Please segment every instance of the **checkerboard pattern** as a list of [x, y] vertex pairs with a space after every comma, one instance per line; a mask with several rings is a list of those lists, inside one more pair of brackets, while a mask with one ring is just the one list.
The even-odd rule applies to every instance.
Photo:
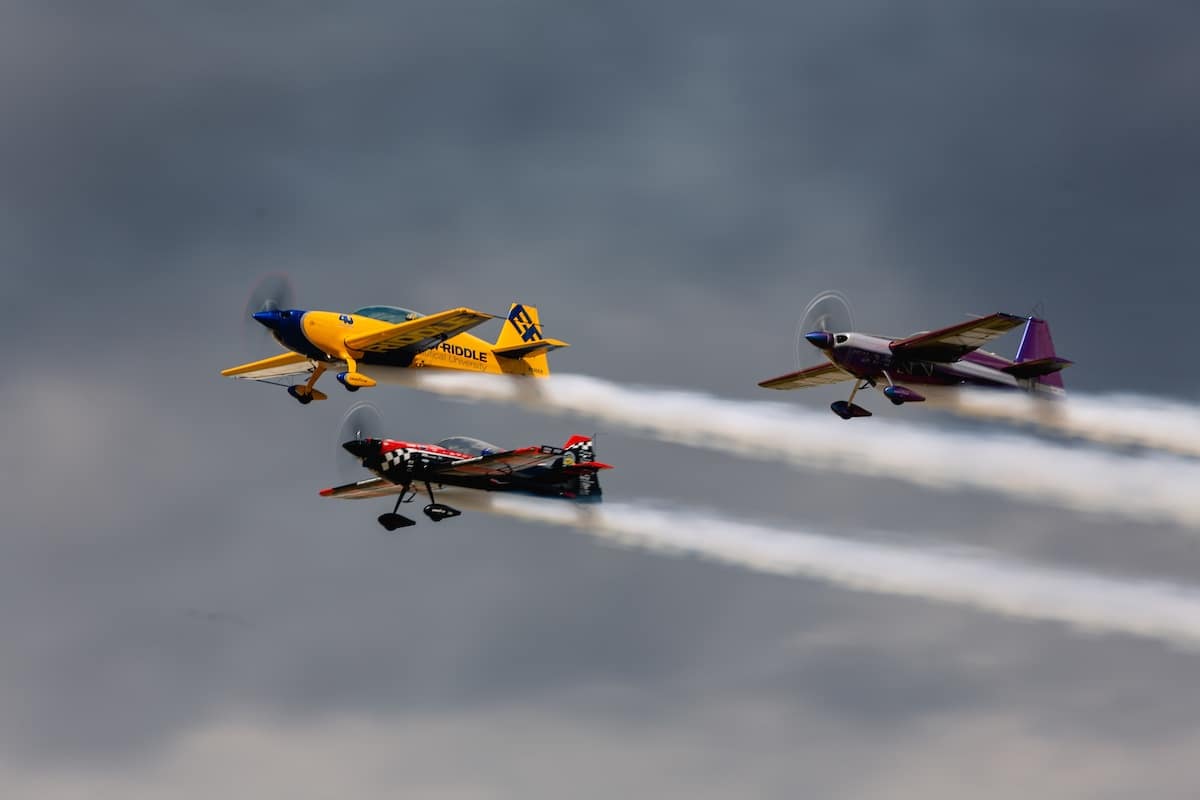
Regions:
[[386, 472], [396, 469], [406, 470], [412, 459], [412, 453], [408, 449], [402, 448], [384, 453], [382, 457], [381, 470]]
[[592, 440], [588, 440], [573, 445], [566, 449], [575, 453], [577, 462], [582, 463], [588, 463], [595, 460], [593, 444]]

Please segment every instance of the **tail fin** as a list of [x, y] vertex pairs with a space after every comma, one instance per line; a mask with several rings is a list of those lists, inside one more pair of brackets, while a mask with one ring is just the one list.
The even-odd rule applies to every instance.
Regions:
[[590, 436], [580, 435], [574, 435], [564, 443], [563, 449], [574, 453], [574, 459], [576, 463], [591, 463], [595, 461], [594, 448], [594, 438]]
[[1016, 356], [1014, 364], [1004, 370], [1020, 379], [1030, 379], [1036, 384], [1062, 390], [1064, 386], [1060, 371], [1074, 362], [1056, 356], [1048, 323], [1044, 320], [1032, 317], [1028, 318]]
[[593, 436], [574, 435], [563, 446], [565, 452], [561, 466], [568, 476], [565, 487], [575, 500], [595, 502], [600, 501], [603, 493], [598, 478], [597, 472], [602, 469], [610, 469], [610, 465], [595, 461]]
[[538, 374], [549, 374], [549, 370], [546, 355], [549, 351], [570, 346], [565, 342], [544, 337], [537, 308], [531, 305], [513, 303], [493, 350], [496, 355], [503, 358], [526, 360]]

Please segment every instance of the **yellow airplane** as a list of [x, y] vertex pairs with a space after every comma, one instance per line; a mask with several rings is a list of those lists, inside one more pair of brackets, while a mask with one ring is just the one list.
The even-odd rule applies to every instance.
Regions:
[[[570, 345], [560, 340], [544, 338], [536, 307], [513, 303], [496, 343], [492, 344], [465, 332], [497, 316], [463, 307], [428, 315], [383, 304], [366, 307], [349, 314], [317, 310], [279, 309], [272, 303], [252, 315], [290, 352], [223, 370], [224, 376], [286, 385], [288, 393], [302, 404], [328, 398], [313, 386], [327, 369], [342, 367], [335, 377], [349, 392], [377, 384], [375, 380], [359, 371], [361, 365], [443, 369], [543, 377], [549, 375], [547, 352]], [[277, 382], [280, 378], [308, 374], [307, 382], [288, 385]]]

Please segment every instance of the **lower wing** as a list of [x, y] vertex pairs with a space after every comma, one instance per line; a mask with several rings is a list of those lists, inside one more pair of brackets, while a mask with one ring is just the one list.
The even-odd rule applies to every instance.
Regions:
[[402, 486], [379, 477], [375, 477], [352, 483], [320, 490], [320, 495], [324, 497], [333, 497], [347, 499], [362, 499], [397, 494], [403, 490]]
[[276, 356], [222, 370], [223, 376], [249, 380], [264, 381], [280, 378], [285, 376], [311, 373], [316, 367], [317, 363], [306, 356], [292, 352], [288, 352]]
[[830, 362], [820, 365], [811, 367], [760, 382], [759, 387], [784, 390], [831, 384], [852, 380], [854, 376]]

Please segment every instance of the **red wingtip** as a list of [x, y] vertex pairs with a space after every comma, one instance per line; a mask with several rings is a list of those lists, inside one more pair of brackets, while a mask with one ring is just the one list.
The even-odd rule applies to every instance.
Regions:
[[333, 496], [334, 488], [326, 488], [319, 491], [320, 496]]

